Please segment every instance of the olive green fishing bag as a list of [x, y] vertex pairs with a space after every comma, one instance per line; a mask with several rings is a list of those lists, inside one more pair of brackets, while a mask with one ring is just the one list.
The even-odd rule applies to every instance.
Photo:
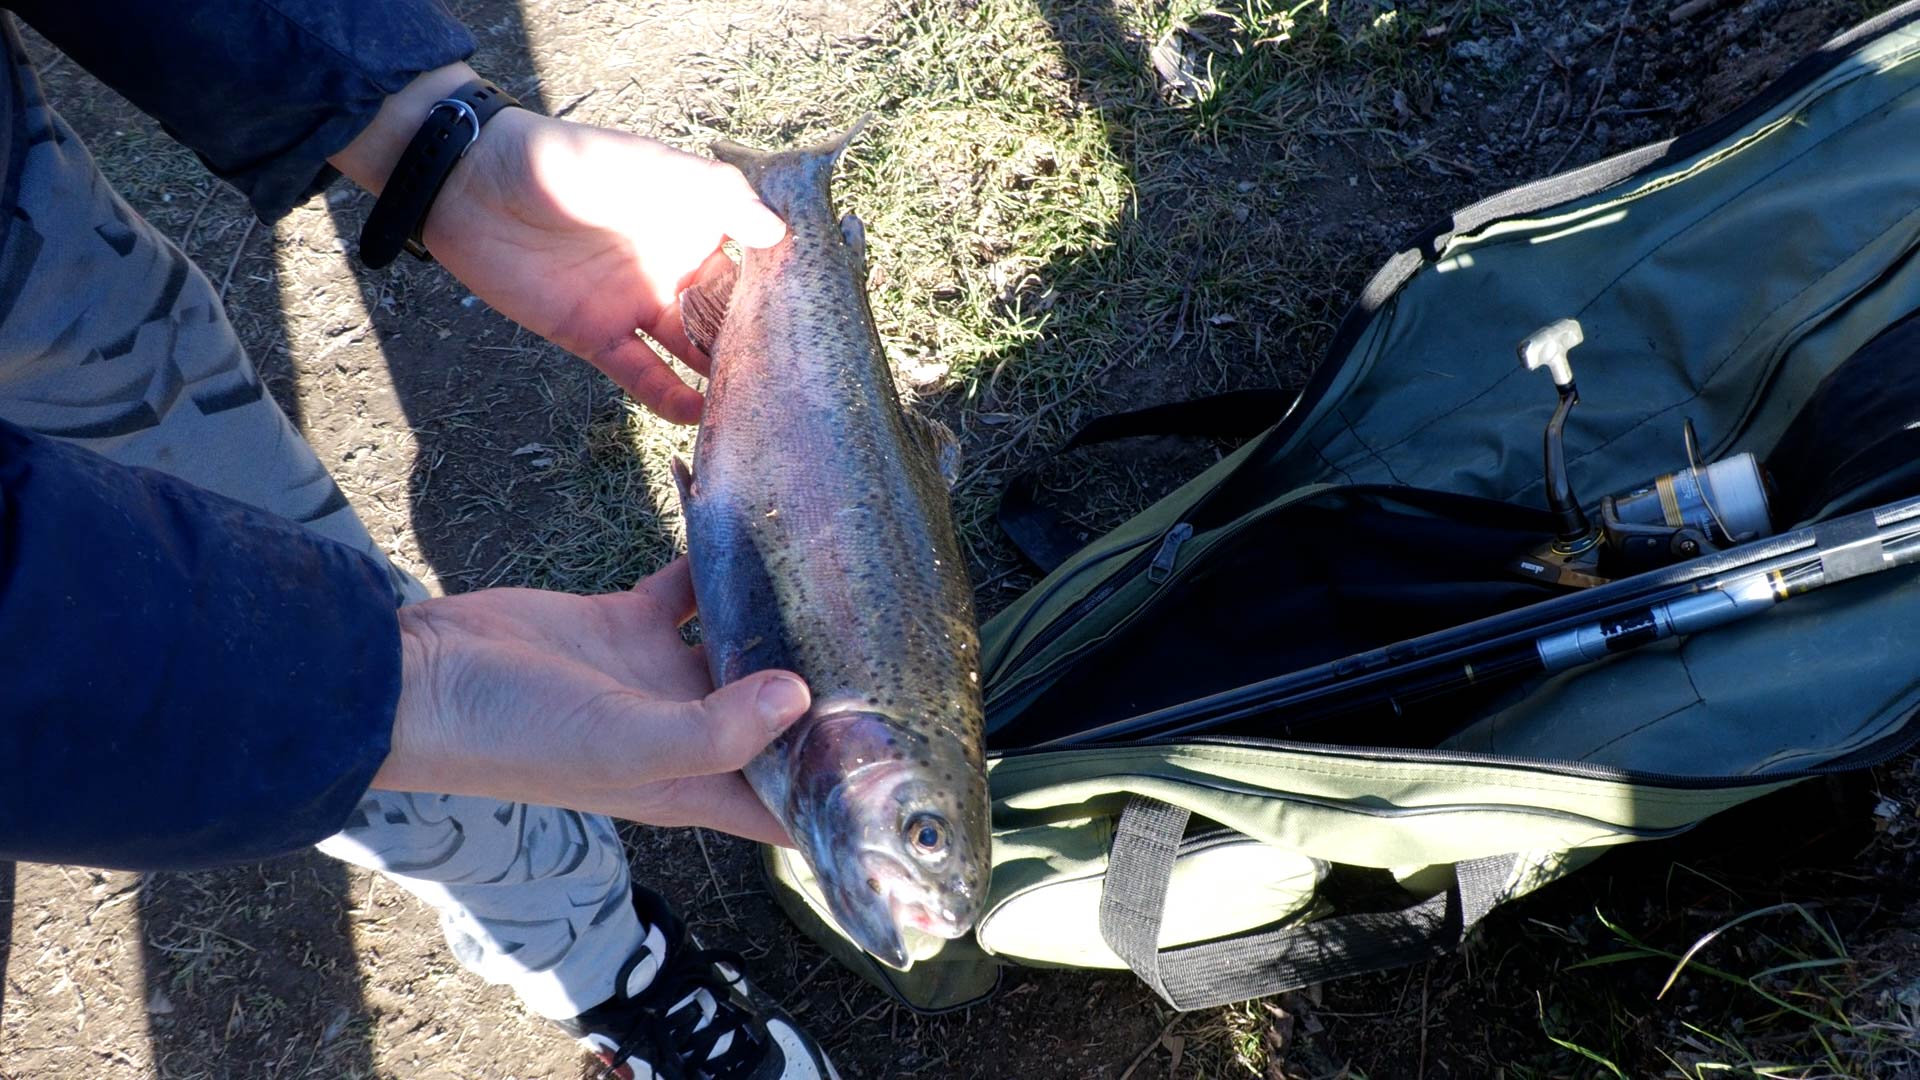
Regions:
[[[1578, 869], [1617, 844], [1676, 836], [1719, 812], [1807, 778], [1885, 761], [1920, 738], [1920, 579], [1894, 569], [1798, 597], [1759, 616], [1445, 701], [1427, 713], [1431, 739], [1372, 740], [1369, 725], [1334, 723], [1282, 740], [1257, 711], [1209, 734], [1041, 749], [1049, 740], [1533, 603], [1545, 590], [1510, 573], [1516, 539], [1546, 535], [1541, 434], [1556, 405], [1553, 384], [1515, 362], [1515, 343], [1558, 318], [1577, 318], [1586, 338], [1573, 354], [1581, 400], [1565, 426], [1565, 454], [1574, 491], [1593, 497], [1626, 491], [1685, 462], [1681, 426], [1690, 419], [1704, 460], [1751, 451], [1773, 476], [1782, 531], [1920, 491], [1920, 172], [1920, 4], [1910, 3], [1831, 42], [1739, 111], [1698, 132], [1503, 193], [1453, 214], [1391, 260], [1366, 287], [1308, 388], [1289, 404], [1255, 393], [1108, 418], [1075, 441], [1159, 431], [1217, 432], [1258, 414], [1264, 431], [1155, 506], [1072, 554], [982, 630], [995, 853], [992, 886], [973, 933], [892, 972], [841, 938], [797, 856], [768, 848], [769, 877], [784, 908], [833, 953], [918, 1010], [959, 1008], [993, 991], [1003, 964], [1130, 969], [1178, 1009], [1203, 1007], [1421, 960], [1454, 947], [1489, 909]], [[1016, 513], [1012, 532], [1043, 560], [1061, 557], [1047, 530]], [[1868, 420], [1891, 431], [1874, 454], [1850, 450]]]

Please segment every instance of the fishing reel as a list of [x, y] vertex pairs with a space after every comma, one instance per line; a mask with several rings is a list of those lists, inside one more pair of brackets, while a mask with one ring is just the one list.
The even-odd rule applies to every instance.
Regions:
[[1598, 523], [1592, 521], [1574, 494], [1566, 466], [1563, 427], [1579, 398], [1568, 353], [1584, 339], [1579, 322], [1564, 318], [1532, 334], [1518, 345], [1521, 362], [1528, 370], [1547, 369], [1560, 399], [1544, 433], [1544, 461], [1547, 504], [1556, 524], [1556, 537], [1513, 562], [1512, 570], [1523, 578], [1583, 589], [1773, 534], [1767, 480], [1753, 454], [1743, 453], [1704, 465], [1691, 420], [1682, 425], [1687, 466], [1632, 490], [1600, 500]]

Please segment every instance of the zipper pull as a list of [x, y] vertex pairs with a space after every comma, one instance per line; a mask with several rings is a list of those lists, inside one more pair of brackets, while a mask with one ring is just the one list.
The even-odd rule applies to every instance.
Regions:
[[1147, 576], [1149, 581], [1156, 584], [1164, 583], [1171, 575], [1174, 569], [1179, 548], [1186, 541], [1192, 537], [1194, 530], [1189, 523], [1181, 522], [1172, 527], [1165, 536], [1148, 569]]

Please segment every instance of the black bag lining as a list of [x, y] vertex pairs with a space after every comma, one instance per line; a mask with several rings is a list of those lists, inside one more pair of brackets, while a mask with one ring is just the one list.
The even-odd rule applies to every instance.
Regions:
[[1393, 487], [1342, 487], [1318, 493], [1242, 527], [1146, 604], [1128, 626], [1119, 628], [1025, 709], [1010, 743], [1029, 743], [1231, 688], [1274, 674], [1332, 660], [1532, 603], [1552, 595], [1552, 589], [1508, 573], [1508, 560], [1551, 536], [1552, 522], [1544, 511], [1454, 494]]

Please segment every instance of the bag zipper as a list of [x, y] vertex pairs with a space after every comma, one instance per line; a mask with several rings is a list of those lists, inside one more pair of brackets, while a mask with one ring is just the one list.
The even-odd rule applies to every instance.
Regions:
[[[1057, 618], [1011, 660], [996, 661], [988, 666], [994, 671], [1020, 665], [1064, 631], [1064, 626], [1069, 625], [1093, 606], [1107, 598], [1119, 586], [1108, 584], [1097, 589], [1062, 616]], [[1036, 601], [1012, 632], [1010, 637], [1017, 637], [1040, 609], [1044, 607], [1048, 598], [1084, 573], [1119, 555], [1135, 551], [1152, 543], [1152, 537], [1145, 537], [1122, 546], [1086, 562], [1048, 588], [1047, 595]], [[1137, 555], [1112, 575], [1110, 581], [1132, 576], [1142, 559]]]
[[1190, 523], [1180, 522], [1173, 526], [1165, 535], [1147, 569], [1146, 576], [1151, 583], [1162, 584], [1171, 577], [1177, 560], [1177, 556], [1180, 546], [1193, 536], [1194, 530]]
[[[1134, 557], [1089, 594], [1057, 617], [1013, 658], [997, 666], [996, 670], [1016, 669], [1042, 651], [1145, 570], [1150, 581], [1155, 584], [1163, 583], [1172, 571], [1179, 547], [1194, 536], [1194, 527], [1183, 520], [1163, 533], [1157, 545], [1149, 537], [1109, 553], [1108, 558], [1123, 551], [1139, 548]], [[1020, 684], [1014, 684], [1002, 688], [987, 699], [986, 705], [991, 712], [992, 702]], [[1197, 510], [1211, 497], [1210, 493], [1189, 510]], [[1056, 590], [1072, 579], [1071, 575], [1055, 585]], [[1035, 610], [1044, 605], [1045, 598], [1035, 604]], [[1156, 576], [1164, 561], [1165, 569]], [[1082, 570], [1097, 564], [1089, 563]]]

